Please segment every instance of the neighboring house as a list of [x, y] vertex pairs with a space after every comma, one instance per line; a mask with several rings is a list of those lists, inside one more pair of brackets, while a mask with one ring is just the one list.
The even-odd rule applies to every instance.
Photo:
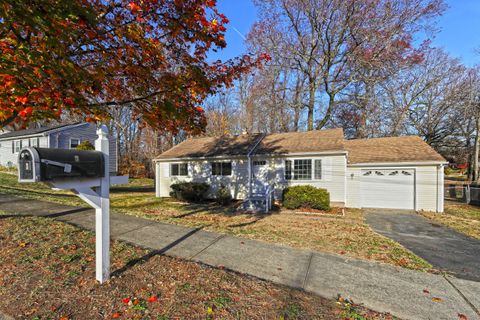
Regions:
[[[87, 123], [76, 123], [72, 124], [62, 124], [16, 131], [0, 134], [0, 165], [7, 166], [16, 166], [18, 159], [18, 154], [21, 149], [25, 147], [56, 148], [61, 149], [74, 149], [81, 143], [87, 140], [94, 144], [97, 137], [96, 132], [97, 128], [95, 124]], [[115, 139], [110, 138], [110, 172], [117, 172], [117, 153]]]
[[215, 138], [210, 137], [189, 139], [163, 153], [155, 160], [156, 170], [156, 196], [168, 198], [171, 184], [180, 181], [206, 182], [211, 185], [212, 195], [222, 184], [229, 187], [234, 198], [247, 199], [253, 195], [265, 192], [267, 186], [274, 186], [275, 198], [281, 199], [283, 189], [288, 186], [307, 184], [327, 189], [330, 194], [332, 205], [360, 208], [389, 208], [443, 212], [444, 158], [435, 151], [419, 137], [415, 136], [369, 139], [344, 140], [343, 129], [331, 129], [318, 131], [247, 135]]

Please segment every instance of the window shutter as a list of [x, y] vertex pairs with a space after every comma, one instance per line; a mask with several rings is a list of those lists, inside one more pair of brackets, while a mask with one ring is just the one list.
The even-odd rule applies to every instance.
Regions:
[[314, 164], [314, 179], [317, 180], [321, 180], [322, 178], [322, 160], [320, 159], [315, 159]]
[[15, 140], [12, 140], [12, 154], [16, 153], [15, 152]]
[[292, 161], [290, 160], [285, 160], [285, 179], [287, 180], [291, 180], [292, 178]]

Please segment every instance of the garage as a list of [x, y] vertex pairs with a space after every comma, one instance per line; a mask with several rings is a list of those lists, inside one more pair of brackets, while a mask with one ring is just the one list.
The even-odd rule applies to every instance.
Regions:
[[361, 170], [360, 184], [361, 196], [361, 208], [383, 208], [415, 210], [415, 169], [378, 169], [372, 168]]

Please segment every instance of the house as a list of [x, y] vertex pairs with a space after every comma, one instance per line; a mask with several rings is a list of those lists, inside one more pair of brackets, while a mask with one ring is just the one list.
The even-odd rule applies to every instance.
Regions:
[[[71, 124], [61, 124], [8, 132], [0, 135], [0, 165], [5, 166], [16, 166], [18, 159], [18, 154], [21, 149], [25, 147], [56, 148], [63, 149], [74, 149], [81, 143], [87, 140], [93, 144], [97, 138], [96, 132], [97, 128], [95, 124], [87, 123], [75, 123]], [[110, 168], [111, 172], [117, 172], [117, 148], [115, 139], [110, 138]]]
[[228, 186], [233, 197], [239, 199], [247, 199], [253, 195], [264, 193], [268, 186], [273, 186], [275, 199], [281, 199], [283, 189], [288, 186], [307, 184], [327, 189], [330, 194], [332, 205], [356, 208], [387, 208], [443, 212], [444, 158], [435, 151], [419, 137], [412, 136], [370, 139], [344, 140], [343, 129], [330, 129], [317, 131], [245, 135], [230, 137], [206, 137], [189, 139], [163, 153], [154, 160], [156, 169], [156, 196], [168, 198], [171, 184], [181, 181], [207, 182], [211, 187], [212, 195], [222, 184]]

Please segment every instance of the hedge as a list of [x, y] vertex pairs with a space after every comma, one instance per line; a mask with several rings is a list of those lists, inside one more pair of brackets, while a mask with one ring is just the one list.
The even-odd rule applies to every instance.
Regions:
[[186, 182], [176, 183], [171, 185], [172, 192], [169, 194], [173, 197], [179, 200], [186, 201], [199, 202], [205, 200], [205, 197], [210, 188], [208, 184], [204, 183]]
[[330, 210], [330, 194], [326, 189], [318, 188], [308, 185], [304, 185], [300, 186], [296, 186], [288, 187], [283, 190], [283, 206], [289, 209], [308, 208], [316, 209], [321, 210]]

